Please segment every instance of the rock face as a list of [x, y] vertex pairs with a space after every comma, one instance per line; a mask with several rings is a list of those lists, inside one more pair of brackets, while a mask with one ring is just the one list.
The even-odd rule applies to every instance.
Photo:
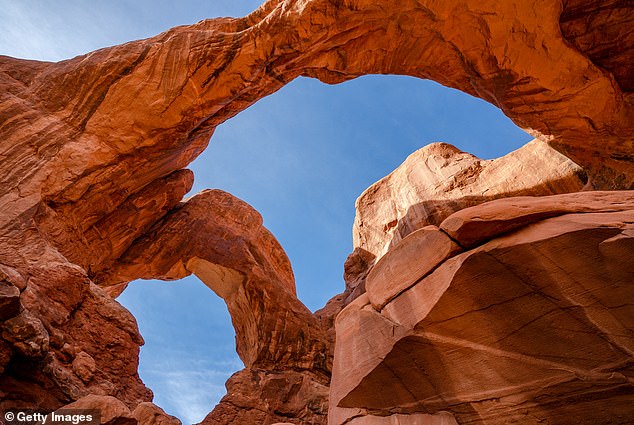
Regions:
[[[336, 319], [337, 339], [331, 389], [329, 424], [358, 424], [389, 423], [384, 414], [404, 414], [414, 423], [501, 424], [511, 423], [594, 424], [626, 424], [632, 421], [634, 388], [631, 379], [634, 349], [633, 270], [625, 259], [634, 258], [634, 192], [624, 192], [587, 192], [538, 198], [523, 197], [498, 200], [463, 210], [447, 218], [436, 232], [447, 232], [460, 246], [472, 247], [441, 262], [432, 270], [422, 268], [407, 280], [398, 274], [368, 275], [367, 292], [344, 309]], [[400, 256], [387, 255], [375, 266], [401, 268], [401, 264], [431, 261], [424, 251], [410, 248], [420, 244], [416, 231], [396, 245]], [[456, 422], [445, 418], [449, 413]]]
[[516, 151], [495, 160], [481, 160], [450, 145], [443, 143], [435, 143], [424, 147], [412, 154], [392, 173], [367, 189], [356, 201], [356, 214], [353, 231], [353, 247], [368, 251], [378, 258], [414, 230], [430, 225], [438, 225], [453, 212], [497, 198], [523, 195], [538, 196], [580, 191], [586, 183], [586, 175], [580, 167], [542, 142], [534, 140]]
[[[324, 423], [334, 336], [330, 327], [339, 311], [337, 351], [329, 421], [372, 424], [421, 423], [491, 423], [527, 413], [533, 420], [572, 417], [600, 421], [598, 414], [617, 422], [631, 414], [624, 401], [629, 395], [631, 274], [622, 267], [631, 252], [631, 208], [604, 197], [590, 213], [545, 205], [531, 216], [513, 216], [502, 219], [509, 236], [498, 235], [495, 218], [478, 228], [474, 217], [457, 216], [441, 225], [444, 216], [493, 197], [577, 191], [588, 179], [587, 189], [632, 189], [634, 185], [634, 100], [631, 87], [633, 5], [624, 1], [469, 0], [437, 1], [355, 0], [268, 0], [254, 13], [242, 19], [216, 19], [176, 28], [152, 38], [104, 49], [55, 64], [0, 57], [0, 409], [21, 408], [55, 409], [77, 402], [115, 410], [114, 422], [173, 423], [147, 404], [153, 396], [136, 374], [141, 339], [134, 318], [112, 298], [136, 277], [174, 279], [194, 272], [227, 302], [238, 337], [238, 351], [247, 368], [229, 382], [229, 392], [206, 423]], [[510, 159], [485, 162], [443, 146], [432, 146], [424, 156], [436, 168], [402, 190], [414, 189], [411, 201], [399, 191], [382, 194], [378, 202], [414, 211], [361, 210], [357, 248], [346, 266], [347, 290], [314, 316], [297, 300], [289, 261], [254, 210], [226, 193], [211, 190], [181, 203], [192, 184], [192, 174], [184, 169], [206, 146], [216, 126], [300, 75], [336, 83], [370, 73], [407, 75], [431, 79], [494, 103], [514, 122], [574, 161], [578, 166], [536, 142]], [[419, 248], [430, 253], [410, 270], [395, 251], [414, 256]], [[404, 387], [401, 364], [408, 364], [418, 384]], [[432, 193], [424, 183], [448, 178], [451, 185]], [[472, 334], [454, 334], [468, 316]], [[425, 169], [417, 159], [396, 172]], [[351, 358], [350, 376], [342, 381], [342, 369]], [[445, 249], [429, 250], [424, 241], [432, 241]], [[583, 256], [563, 254], [573, 245]], [[381, 342], [378, 352], [366, 342]], [[453, 243], [442, 235], [455, 231]], [[354, 323], [365, 324], [353, 336]]]
[[179, 425], [182, 423], [178, 419], [169, 415], [165, 414], [165, 412], [157, 406], [151, 403], [145, 402], [139, 404], [132, 413], [133, 417], [137, 420], [138, 424], [147, 425]]
[[200, 425], [251, 424], [272, 424], [290, 420], [292, 424], [325, 424], [328, 412], [329, 379], [324, 380], [323, 376], [315, 375], [287, 370], [271, 371], [255, 370], [251, 369], [238, 372], [231, 377], [227, 383], [227, 394], [208, 416], [202, 421]]
[[227, 384], [228, 394], [202, 423], [209, 424], [271, 423], [290, 418], [307, 423], [322, 423], [326, 420], [328, 391], [332, 358], [324, 327], [296, 297], [294, 277], [288, 258], [277, 241], [263, 225], [261, 216], [249, 205], [225, 192], [214, 190], [200, 193], [170, 212], [141, 238], [136, 240], [121, 258], [107, 269], [96, 274], [102, 284], [116, 287], [138, 278], [178, 279], [194, 273], [226, 302], [236, 333], [237, 351], [247, 368], [231, 377]]
[[277, 241], [263, 225], [261, 216], [249, 205], [225, 192], [215, 190], [201, 192], [170, 212], [141, 238], [137, 239], [117, 262], [105, 270], [97, 272], [97, 279], [104, 285], [120, 285], [139, 278], [179, 279], [194, 273], [226, 302], [236, 331], [237, 351], [247, 368], [272, 369], [284, 365], [292, 369], [305, 369], [327, 373], [330, 369], [323, 330], [309, 311], [296, 297], [293, 273], [287, 256]]
[[63, 409], [80, 410], [85, 410], [85, 409], [98, 411], [100, 416], [100, 424], [107, 425], [181, 425], [180, 420], [167, 414], [157, 406], [148, 402], [141, 403], [132, 411], [126, 407], [126, 405], [116, 398], [108, 396], [104, 396], [88, 395], [70, 404], [63, 407]]
[[634, 91], [634, 76], [629, 65], [634, 61], [634, 17], [632, 13], [632, 4], [625, 0], [621, 0], [586, 2], [579, 0], [565, 0], [564, 5], [564, 11], [560, 17], [560, 22], [563, 36], [576, 48], [599, 66], [611, 73], [623, 91], [628, 92]]

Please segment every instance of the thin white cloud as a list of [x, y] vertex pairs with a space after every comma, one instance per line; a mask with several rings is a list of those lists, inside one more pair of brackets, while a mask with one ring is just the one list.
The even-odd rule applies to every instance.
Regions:
[[[169, 413], [178, 417], [186, 424], [192, 424], [200, 422], [213, 408], [226, 393], [224, 384], [233, 371], [244, 367], [238, 359], [212, 360], [187, 358], [184, 353], [177, 350], [166, 353], [168, 359], [158, 363], [154, 362], [150, 367], [143, 370], [144, 381], [152, 388], [155, 394], [154, 402]], [[186, 363], [178, 362], [178, 358], [186, 359]]]
[[0, 33], [0, 54], [24, 58], [31, 58], [43, 60], [58, 60], [65, 56], [65, 47], [59, 44], [59, 38], [54, 36], [50, 31], [49, 21], [41, 19], [38, 10], [27, 10], [25, 2], [4, 2], [0, 10], [0, 19], [3, 29]]

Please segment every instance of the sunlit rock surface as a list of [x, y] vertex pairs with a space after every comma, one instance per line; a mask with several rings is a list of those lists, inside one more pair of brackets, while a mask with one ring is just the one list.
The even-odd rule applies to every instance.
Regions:
[[214, 190], [200, 193], [173, 209], [142, 238], [138, 239], [114, 265], [97, 277], [105, 285], [116, 285], [140, 278], [178, 279], [194, 273], [227, 304], [236, 333], [236, 347], [246, 369], [235, 374], [227, 383], [228, 393], [202, 424], [246, 423], [269, 423], [291, 417], [306, 423], [325, 421], [327, 413], [328, 389], [332, 359], [331, 348], [322, 325], [296, 297], [293, 273], [287, 256], [277, 241], [263, 225], [261, 216], [249, 205], [225, 192]]
[[[227, 301], [239, 339], [238, 349], [247, 369], [229, 383], [230, 394], [206, 420], [226, 424], [254, 421], [323, 424], [334, 336], [331, 326], [340, 309], [350, 304], [337, 321], [342, 327], [360, 309], [370, 322], [354, 338], [372, 333], [380, 351], [364, 345], [354, 348], [349, 379], [341, 382], [342, 357], [335, 359], [335, 385], [331, 388], [330, 421], [354, 418], [349, 423], [496, 423], [506, 416], [565, 422], [568, 418], [618, 422], [632, 413], [624, 401], [630, 396], [630, 274], [623, 266], [631, 256], [631, 217], [623, 210], [574, 213], [541, 220], [505, 236], [469, 232], [463, 255], [452, 249], [416, 270], [428, 270], [442, 283], [410, 286], [411, 277], [386, 288], [371, 283], [374, 305], [364, 293], [371, 265], [391, 248], [392, 237], [379, 236], [348, 260], [346, 291], [313, 316], [295, 297], [291, 269], [282, 250], [258, 221], [257, 214], [230, 196], [208, 191], [181, 204], [192, 183], [192, 173], [182, 169], [204, 150], [216, 126], [302, 74], [335, 84], [367, 73], [400, 74], [432, 79], [493, 103], [516, 123], [575, 162], [552, 170], [542, 155], [532, 162], [547, 179], [563, 171], [572, 186], [554, 192], [576, 191], [587, 180], [586, 189], [630, 189], [634, 186], [631, 3], [605, 0], [596, 2], [529, 0], [489, 1], [271, 0], [245, 19], [214, 19], [56, 63], [0, 58], [0, 409], [19, 408], [57, 409], [70, 403], [114, 397], [122, 403], [125, 422], [151, 422], [152, 412], [137, 410], [153, 398], [136, 373], [141, 339], [134, 318], [112, 298], [125, 288], [127, 280], [140, 277], [175, 278], [194, 272]], [[430, 365], [411, 373], [419, 385], [404, 392], [399, 373], [377, 386], [387, 369], [410, 362]], [[483, 309], [500, 298], [502, 313], [470, 318], [471, 333], [453, 334], [462, 314]], [[423, 222], [409, 222], [397, 214], [394, 247], [410, 238]], [[519, 271], [491, 267], [482, 286], [477, 263], [501, 258]], [[486, 183], [508, 197], [513, 190], [498, 181], [518, 174], [502, 173]], [[434, 288], [437, 299], [408, 295], [417, 288]], [[477, 185], [468, 172], [454, 181], [459, 186]], [[344, 332], [336, 352], [351, 349]], [[383, 197], [386, 202], [401, 203], [403, 193]], [[405, 309], [393, 308], [399, 300], [417, 300]], [[380, 230], [394, 222], [377, 213]], [[501, 357], [500, 367], [486, 368], [492, 357]], [[298, 400], [305, 395], [314, 402], [302, 408]], [[526, 189], [535, 183], [527, 180], [511, 187]], [[529, 344], [521, 332], [539, 336]], [[185, 249], [184, 237], [192, 237], [192, 249]], [[279, 394], [288, 394], [288, 403], [279, 404]], [[473, 354], [472, 360], [462, 364], [458, 359]]]
[[438, 225], [453, 212], [497, 198], [524, 195], [539, 196], [580, 191], [587, 182], [585, 174], [580, 167], [542, 142], [534, 140], [521, 148], [503, 157], [492, 160], [482, 160], [445, 143], [430, 144], [413, 153], [393, 172], [366, 190], [356, 201], [357, 210], [353, 231], [354, 246], [369, 252], [378, 258], [410, 233], [427, 225]]
[[[527, 197], [503, 199], [462, 210], [446, 219], [439, 228], [453, 236], [456, 243], [470, 248], [445, 260], [434, 269], [421, 268], [415, 277], [381, 274], [381, 281], [366, 285], [368, 292], [347, 306], [336, 319], [336, 346], [331, 391], [330, 424], [342, 424], [353, 417], [367, 417], [358, 423], [369, 424], [386, 413], [415, 414], [451, 413], [459, 424], [551, 423], [556, 424], [627, 424], [632, 420], [634, 389], [631, 379], [634, 349], [634, 271], [627, 259], [634, 258], [634, 191], [618, 192], [590, 192], [535, 198]], [[409, 249], [419, 243], [416, 232], [404, 238], [396, 247], [403, 256], [391, 257], [389, 252], [382, 260], [398, 268], [408, 260], [413, 264], [429, 261], [425, 251]]]

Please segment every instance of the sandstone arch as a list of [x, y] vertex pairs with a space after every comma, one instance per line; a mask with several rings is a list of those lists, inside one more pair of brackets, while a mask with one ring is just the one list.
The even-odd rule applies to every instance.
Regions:
[[141, 238], [136, 240], [117, 262], [96, 276], [96, 280], [105, 285], [126, 283], [140, 278], [151, 279], [179, 279], [193, 273], [224, 300], [228, 307], [236, 331], [237, 351], [247, 368], [273, 369], [282, 364], [292, 369], [309, 370], [327, 375], [331, 369], [324, 330], [306, 307], [296, 297], [293, 273], [287, 256], [275, 238], [262, 224], [262, 217], [249, 205], [227, 193], [219, 190], [204, 191], [173, 209]]
[[[153, 249], [151, 240], [163, 241], [168, 236], [155, 230], [179, 228], [174, 218], [204, 202], [208, 194], [181, 205], [180, 201], [191, 185], [191, 175], [182, 169], [204, 149], [216, 126], [301, 74], [333, 84], [368, 73], [402, 74], [431, 79], [492, 102], [521, 127], [532, 131], [584, 167], [594, 188], [625, 189], [634, 187], [634, 117], [627, 64], [631, 31], [617, 48], [627, 53], [608, 63], [594, 48], [600, 37], [588, 43], [574, 41], [574, 26], [597, 11], [578, 12], [576, 2], [539, 0], [485, 1], [270, 0], [254, 13], [242, 19], [216, 19], [173, 29], [155, 37], [105, 49], [55, 64], [0, 57], [0, 244], [0, 276], [9, 307], [0, 349], [1, 386], [11, 390], [1, 407], [38, 403], [52, 409], [89, 393], [114, 394], [131, 407], [152, 397], [137, 377], [135, 360], [121, 373], [108, 365], [136, 355], [141, 341], [132, 318], [94, 284], [105, 286], [137, 277], [171, 277], [196, 271], [209, 280], [210, 264], [227, 268], [226, 257], [207, 260], [203, 251], [173, 256]], [[289, 313], [309, 329], [307, 343], [289, 353], [250, 346], [255, 337], [245, 337], [240, 353], [247, 364], [271, 366], [279, 356], [288, 355], [299, 368], [322, 365], [319, 330], [293, 296], [287, 273], [269, 270], [259, 262], [248, 262], [227, 267], [246, 279], [227, 288], [211, 285], [226, 296], [230, 288], [251, 288], [290, 299]], [[101, 382], [82, 381], [69, 366], [81, 350], [95, 359]], [[106, 333], [110, 353], [99, 352], [96, 333], [82, 334], [76, 329], [97, 322]], [[626, 27], [632, 7], [605, 0], [596, 3], [601, 6], [617, 4], [626, 11], [603, 18], [609, 25]], [[148, 254], [163, 261], [165, 268], [143, 270], [149, 264], [139, 259]], [[246, 325], [243, 335], [261, 334], [258, 326]], [[236, 306], [256, 300], [246, 295]], [[213, 230], [209, 223], [200, 223], [201, 229]], [[275, 334], [275, 328], [265, 331], [266, 338]]]

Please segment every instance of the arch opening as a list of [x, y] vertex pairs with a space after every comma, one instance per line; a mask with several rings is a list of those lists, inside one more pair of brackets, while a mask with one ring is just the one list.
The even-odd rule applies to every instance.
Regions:
[[[502, 115], [498, 109], [481, 100], [434, 83], [409, 77], [367, 76], [335, 86], [327, 86], [316, 80], [299, 78], [274, 95], [262, 100], [218, 128], [207, 151], [191, 165], [197, 175], [193, 193], [210, 186], [227, 190], [250, 203], [264, 216], [265, 224], [281, 242], [294, 265], [299, 297], [313, 312], [323, 306], [328, 299], [343, 290], [342, 264], [352, 249], [350, 233], [354, 216], [354, 199], [367, 187], [392, 171], [413, 151], [433, 141], [447, 142], [485, 159], [500, 156], [522, 145], [530, 138]], [[191, 385], [202, 390], [198, 396], [180, 386], [175, 380], [155, 380], [159, 369], [149, 359], [154, 358], [163, 362], [175, 354], [151, 354], [154, 349], [166, 345], [164, 335], [159, 335], [144, 323], [153, 323], [152, 314], [132, 306], [132, 291], [144, 288], [137, 303], [164, 306], [181, 296], [152, 295], [154, 285], [134, 283], [119, 299], [137, 316], [146, 344], [141, 356], [140, 374], [155, 392], [157, 404], [187, 421], [193, 420], [190, 413], [195, 400], [209, 400], [202, 396], [225, 386]], [[192, 276], [184, 281], [196, 283], [156, 284], [157, 289], [188, 292], [191, 285], [199, 288], [182, 297], [191, 300], [185, 309], [189, 317], [182, 322], [199, 323], [205, 312], [204, 307], [194, 316], [192, 306], [203, 300], [217, 302], [224, 315], [217, 328], [228, 330], [230, 342], [234, 337], [225, 306]], [[186, 394], [194, 399], [187, 399], [179, 406], [189, 405], [186, 411], [173, 404]], [[181, 369], [180, 376], [195, 376], [193, 367]], [[234, 354], [228, 361], [236, 370], [242, 366]], [[183, 334], [174, 328], [172, 341], [177, 341]], [[224, 344], [230, 354], [235, 353], [235, 346]], [[203, 367], [214, 371], [214, 360]], [[461, 125], [456, 124], [455, 115], [462, 115]], [[215, 347], [219, 345], [203, 337], [198, 337]], [[209, 333], [203, 324], [198, 335]], [[304, 173], [308, 178], [297, 178], [295, 173]], [[203, 297], [195, 291], [207, 291], [208, 296]], [[158, 311], [165, 314], [165, 308], [158, 306]], [[206, 412], [213, 407], [213, 399]]]
[[224, 384], [233, 373], [244, 367], [235, 350], [235, 335], [229, 314], [223, 300], [211, 291], [196, 277], [192, 275], [180, 280], [166, 282], [153, 280], [149, 281], [141, 280], [132, 282], [117, 299], [122, 304], [135, 316], [146, 345], [141, 347], [139, 363], [139, 373], [145, 384], [154, 391], [154, 403], [186, 423], [199, 423], [226, 392]]
[[[262, 214], [265, 225], [279, 241], [292, 261], [299, 299], [313, 311], [322, 308], [331, 297], [343, 291], [343, 262], [352, 250], [351, 229], [355, 214], [354, 201], [366, 188], [392, 171], [411, 153], [431, 142], [444, 141], [484, 158], [502, 156], [529, 141], [531, 137], [518, 128], [495, 107], [481, 100], [430, 81], [398, 76], [367, 76], [331, 87], [313, 79], [300, 78], [218, 127], [207, 149], [191, 166], [196, 176], [192, 195], [210, 187], [225, 190], [246, 201]], [[193, 385], [186, 392], [176, 391], [174, 383], [164, 380], [167, 375], [158, 373], [151, 360], [172, 356], [168, 347], [167, 356], [161, 355], [161, 342], [168, 337], [156, 334], [152, 317], [143, 317], [146, 313], [142, 304], [159, 305], [165, 302], [164, 292], [181, 284], [159, 284], [155, 287], [143, 282], [143, 289], [131, 285], [134, 292], [125, 291], [119, 300], [135, 314], [147, 345], [142, 349], [140, 372], [142, 378], [155, 392], [156, 402], [168, 412], [188, 421], [195, 417], [181, 408], [194, 400], [210, 400], [206, 412], [210, 411], [224, 393], [224, 379], [242, 367], [236, 355], [227, 357], [213, 346], [212, 354], [235, 367], [214, 375], [213, 386]], [[227, 319], [227, 308], [212, 294], [214, 308], [223, 310], [223, 316], [212, 324], [189, 320], [197, 333], [204, 334], [214, 328], [225, 342], [236, 336]], [[196, 278], [189, 276], [182, 290], [182, 299], [195, 299], [194, 306], [210, 296], [198, 296], [201, 290], [211, 293]], [[189, 394], [184, 400], [174, 401], [174, 394]], [[176, 331], [168, 340], [183, 340]], [[193, 370], [185, 368], [182, 376], [192, 376]], [[215, 292], [231, 291], [230, 285]], [[214, 398], [207, 397], [209, 391], [214, 391]], [[193, 309], [188, 305], [188, 314], [193, 314]]]
[[210, 187], [225, 190], [250, 204], [263, 216], [264, 224], [277, 238], [289, 256], [295, 272], [298, 297], [312, 312], [321, 309], [329, 298], [342, 291], [343, 262], [353, 249], [351, 235], [355, 212], [355, 200], [370, 186], [392, 172], [413, 152], [433, 142], [445, 142], [483, 159], [491, 159], [503, 156], [529, 142], [533, 138], [517, 126], [496, 107], [480, 99], [431, 81], [401, 76], [372, 75], [335, 85], [326, 85], [314, 79], [300, 77], [270, 96], [261, 100], [217, 128], [208, 147], [190, 166], [195, 176], [192, 194]]
[[[299, 101], [291, 102], [284, 108], [278, 108], [264, 101], [257, 103], [267, 105], [267, 110], [282, 117], [282, 128], [290, 122], [297, 130], [288, 138], [260, 126], [242, 122], [242, 128], [250, 128], [252, 132], [243, 141], [251, 144], [241, 147], [240, 143], [231, 143], [233, 151], [226, 162], [220, 154], [211, 159], [212, 166], [203, 163], [202, 167], [220, 171], [221, 175], [235, 177], [237, 185], [233, 188], [222, 182], [222, 177], [207, 183], [198, 181], [204, 186], [227, 189], [254, 204], [264, 215], [268, 225], [292, 254], [298, 277], [300, 297], [313, 311], [322, 305], [329, 296], [341, 290], [341, 270], [331, 264], [340, 265], [351, 247], [341, 235], [349, 232], [351, 202], [336, 195], [352, 192], [358, 193], [373, 182], [395, 168], [411, 150], [404, 154], [397, 146], [408, 145], [407, 140], [416, 140], [411, 146], [419, 147], [430, 141], [441, 140], [455, 144], [466, 151], [473, 152], [484, 158], [499, 156], [480, 152], [463, 144], [459, 137], [455, 140], [445, 134], [449, 131], [460, 129], [465, 137], [472, 138], [474, 129], [486, 121], [479, 115], [469, 124], [456, 125], [446, 118], [451, 114], [445, 113], [428, 116], [425, 122], [427, 128], [438, 123], [446, 123], [443, 134], [439, 137], [422, 137], [415, 127], [409, 135], [401, 132], [411, 124], [420, 122], [420, 116], [411, 117], [406, 112], [420, 109], [421, 101], [414, 107], [409, 102], [416, 103], [416, 90], [410, 88], [400, 89], [405, 94], [395, 99], [390, 97], [391, 92], [378, 85], [359, 89], [370, 98], [361, 100], [351, 107], [342, 102], [330, 99], [319, 108], [308, 113], [302, 109], [306, 98], [319, 98], [311, 91], [308, 80], [300, 79], [283, 90], [294, 85], [301, 87]], [[215, 279], [227, 272], [215, 266], [209, 266], [189, 257], [186, 264], [201, 271], [202, 279]], [[325, 69], [306, 69], [305, 75], [319, 76], [323, 81], [340, 81], [336, 70]], [[241, 284], [231, 275], [226, 285], [216, 288], [221, 296], [226, 298]], [[364, 183], [363, 178], [350, 177], [351, 171], [376, 171], [377, 176]], [[294, 174], [271, 172], [273, 162], [292, 171], [298, 171], [306, 174]], [[211, 132], [213, 122], [203, 121], [202, 131], [196, 134], [197, 142], [202, 140], [206, 130]], [[398, 220], [388, 220], [382, 227], [386, 230], [402, 230]], [[394, 122], [395, 131], [388, 131], [376, 127], [376, 123]], [[360, 119], [365, 123], [364, 131], [345, 127]], [[444, 81], [441, 70], [433, 74], [414, 72], [413, 75], [432, 75], [439, 81]], [[255, 123], [275, 122], [266, 115], [256, 116]], [[130, 128], [124, 126], [111, 138], [124, 137]], [[352, 87], [360, 81], [374, 81], [372, 77], [366, 77], [339, 87]], [[486, 126], [486, 145], [490, 145], [491, 126]], [[347, 217], [348, 224], [346, 233], [340, 225], [342, 217]], [[598, 131], [592, 119], [588, 118], [584, 125]], [[486, 91], [490, 88], [486, 80], [478, 89]], [[358, 142], [351, 145], [338, 143], [342, 140]], [[395, 106], [409, 105], [403, 113]], [[437, 112], [439, 104], [432, 104], [429, 109]], [[370, 68], [374, 72], [385, 72], [385, 68]], [[357, 184], [362, 188], [351, 189], [350, 182]], [[393, 119], [388, 119], [395, 110], [399, 111]], [[159, 152], [164, 147], [159, 143], [155, 146]], [[254, 138], [258, 143], [259, 150], [253, 147]], [[616, 155], [614, 159], [618, 161], [627, 158]], [[192, 158], [180, 163], [175, 168], [181, 167]], [[155, 172], [158, 176], [170, 166]], [[453, 84], [470, 92], [469, 87]], [[152, 98], [153, 91], [146, 91], [148, 98]], [[376, 110], [362, 108], [369, 105], [376, 107]], [[276, 82], [283, 83], [287, 80], [274, 78]], [[301, 146], [300, 151], [293, 151], [292, 147]], [[85, 121], [80, 124], [81, 131], [85, 129]], [[309, 122], [312, 126], [301, 125], [302, 121]], [[278, 86], [274, 83], [269, 87], [271, 91]], [[358, 160], [369, 159], [369, 165]], [[151, 297], [145, 297], [144, 302], [151, 302]], [[252, 161], [244, 160], [250, 156], [256, 158]], [[241, 185], [247, 188], [243, 194], [240, 188]], [[219, 64], [219, 69], [225, 69], [225, 64]], [[527, 93], [542, 93], [531, 89]], [[478, 48], [470, 48], [471, 52], [477, 52]], [[259, 359], [256, 355], [252, 360], [256, 363]], [[508, 75], [501, 73], [503, 81]], [[240, 116], [248, 116], [248, 112], [243, 112]], [[529, 121], [540, 122], [537, 117]], [[217, 135], [211, 145], [216, 145]], [[398, 142], [386, 144], [385, 140]], [[610, 82], [603, 78], [603, 85]], [[257, 105], [249, 111], [257, 111]], [[397, 158], [395, 163], [390, 162], [392, 158]], [[130, 144], [132, 150], [138, 145]], [[585, 135], [583, 130], [576, 135]], [[193, 152], [202, 146], [202, 141]], [[127, 67], [122, 74], [129, 73]], [[183, 268], [189, 268], [182, 264], [177, 264]], [[158, 272], [157, 276], [168, 276]], [[219, 116], [218, 123], [225, 117]], [[462, 118], [472, 115], [465, 113]], [[356, 116], [360, 110], [362, 117]], [[273, 206], [269, 210], [267, 202]], [[296, 178], [300, 175], [309, 178]], [[491, 100], [492, 96], [483, 96]], [[262, 341], [253, 337], [253, 341]], [[268, 98], [276, 99], [279, 95]], [[264, 199], [263, 204], [257, 199]], [[425, 96], [431, 99], [435, 96]]]

